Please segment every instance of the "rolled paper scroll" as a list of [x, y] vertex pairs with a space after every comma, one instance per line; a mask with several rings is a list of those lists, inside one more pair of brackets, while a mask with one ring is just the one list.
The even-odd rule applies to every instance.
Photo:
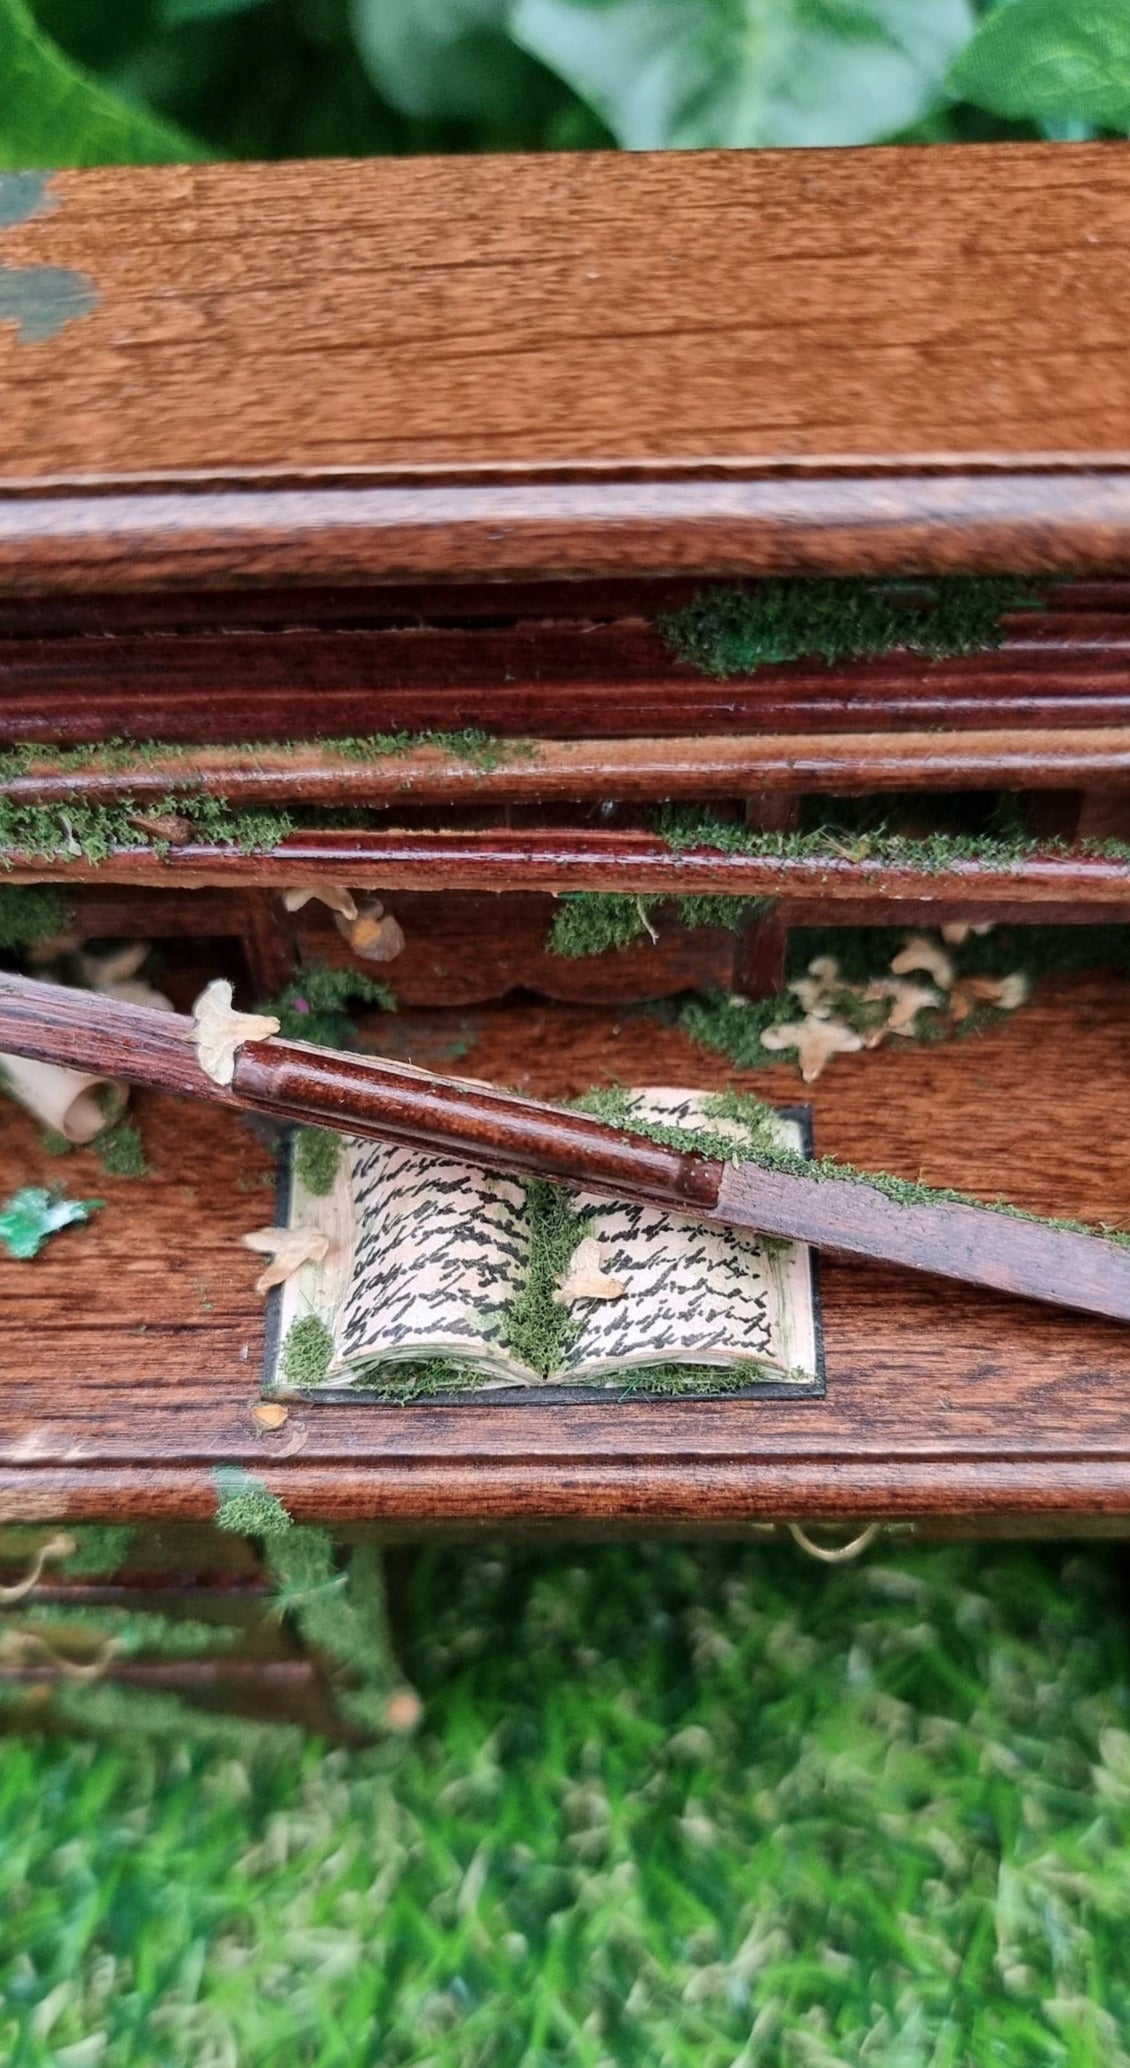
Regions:
[[120, 1118], [128, 1099], [128, 1086], [110, 1079], [82, 1073], [64, 1067], [0, 1053], [0, 1087], [46, 1128], [54, 1130], [75, 1146], [85, 1145]]

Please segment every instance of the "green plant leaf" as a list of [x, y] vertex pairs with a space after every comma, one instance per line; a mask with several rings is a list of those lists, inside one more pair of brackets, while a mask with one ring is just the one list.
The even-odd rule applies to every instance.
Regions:
[[532, 68], [526, 53], [515, 46], [505, 27], [507, 0], [352, 0], [352, 24], [357, 47], [370, 77], [381, 94], [403, 113], [417, 117], [465, 117], [481, 122], [507, 121], [519, 107]]
[[265, 4], [265, 0], [161, 0], [160, 19], [164, 25], [177, 26], [189, 22], [206, 21], [248, 11]]
[[1013, 0], [991, 13], [951, 68], [948, 83], [952, 93], [1001, 116], [1040, 122], [1070, 119], [1108, 129], [1130, 129], [1130, 7], [1125, 0]]
[[947, 69], [975, 28], [970, 0], [517, 0], [510, 21], [515, 38], [572, 86], [600, 115], [620, 144], [628, 148], [833, 145], [858, 143], [895, 134], [923, 117], [940, 93]]
[[50, 1235], [69, 1225], [86, 1221], [105, 1203], [99, 1200], [69, 1201], [41, 1187], [27, 1187], [11, 1196], [0, 1211], [0, 1241], [13, 1259], [28, 1260], [34, 1257]]
[[0, 0], [0, 168], [58, 168], [101, 164], [183, 161], [200, 157], [200, 149], [177, 130], [116, 96], [69, 59], [40, 31], [23, 0]]

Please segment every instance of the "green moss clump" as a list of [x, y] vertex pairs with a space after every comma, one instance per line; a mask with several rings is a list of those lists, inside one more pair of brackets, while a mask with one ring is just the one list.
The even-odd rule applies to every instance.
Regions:
[[220, 1466], [213, 1472], [218, 1502], [215, 1521], [218, 1528], [237, 1534], [272, 1539], [294, 1527], [293, 1520], [279, 1499], [254, 1475], [239, 1467]]
[[[47, 1128], [40, 1132], [40, 1145], [46, 1155], [60, 1157], [73, 1153], [77, 1145], [69, 1140], [63, 1133], [55, 1129]], [[3, 1087], [3, 1073], [0, 1071], [0, 1087]]]
[[760, 1038], [768, 1027], [797, 1019], [799, 1009], [795, 997], [785, 989], [767, 998], [750, 1001], [722, 991], [689, 995], [676, 1008], [677, 1023], [689, 1037], [708, 1049], [726, 1055], [737, 1069], [752, 1069], [780, 1063], [782, 1051], [765, 1049]]
[[645, 898], [634, 894], [591, 892], [567, 892], [559, 898], [547, 943], [548, 951], [573, 960], [623, 948], [645, 934], [653, 933], [657, 916], [667, 907], [674, 907], [682, 923], [689, 927], [725, 927], [739, 932], [746, 918], [772, 903], [768, 898], [721, 894], [694, 894], [673, 899]]
[[827, 664], [876, 657], [899, 648], [937, 659], [997, 648], [1003, 643], [1002, 613], [1040, 607], [1041, 599], [1028, 586], [1010, 578], [959, 576], [919, 582], [883, 582], [846, 579], [798, 579], [765, 581], [745, 588], [721, 587], [701, 592], [688, 607], [659, 619], [657, 628], [677, 658], [719, 679], [807, 657], [821, 657]]
[[307, 1192], [316, 1197], [326, 1197], [333, 1188], [340, 1162], [341, 1138], [333, 1131], [317, 1128], [302, 1128], [294, 1135], [294, 1174]]
[[508, 1308], [503, 1339], [510, 1351], [543, 1376], [557, 1368], [582, 1326], [568, 1306], [554, 1301], [557, 1280], [565, 1270], [585, 1230], [586, 1216], [577, 1212], [566, 1189], [541, 1179], [530, 1181], [526, 1188], [526, 1206], [530, 1235], [530, 1253], [526, 1283]]
[[367, 1731], [384, 1732], [390, 1728], [390, 1702], [398, 1695], [407, 1701], [406, 1723], [415, 1721], [416, 1705], [397, 1668], [387, 1618], [383, 1566], [379, 1547], [364, 1544], [353, 1551], [346, 1566], [341, 1566], [330, 1533], [316, 1528], [299, 1528], [270, 1540], [266, 1547], [268, 1563], [277, 1588], [275, 1612], [292, 1615], [305, 1642], [328, 1658], [352, 1683], [337, 1689], [337, 1701], [346, 1720]]
[[135, 1124], [122, 1120], [96, 1137], [91, 1145], [103, 1170], [113, 1176], [133, 1179], [147, 1177], [150, 1173], [141, 1135]]
[[741, 1123], [744, 1138], [740, 1143], [729, 1135], [703, 1124], [688, 1128], [636, 1114], [634, 1096], [623, 1087], [610, 1086], [597, 1089], [573, 1102], [576, 1107], [611, 1126], [628, 1130], [659, 1145], [685, 1152], [696, 1153], [728, 1163], [738, 1163], [757, 1153], [762, 1141], [772, 1139], [771, 1107], [750, 1098], [740, 1111], [731, 1110], [724, 1117]]
[[453, 732], [440, 731], [404, 732], [342, 738], [318, 743], [319, 749], [352, 761], [370, 763], [386, 758], [403, 756], [421, 747], [431, 747], [468, 762], [484, 773], [515, 760], [531, 758], [537, 751], [536, 743], [524, 738], [492, 735], [479, 728], [469, 727]]
[[0, 885], [0, 951], [27, 948], [64, 930], [68, 923], [69, 915], [62, 893], [55, 885]]
[[858, 837], [841, 838], [834, 828], [823, 826], [806, 832], [768, 833], [697, 807], [666, 807], [657, 816], [656, 831], [674, 852], [703, 849], [775, 860], [868, 862], [935, 875], [972, 862], [1006, 871], [1034, 858], [1054, 859], [1076, 856], [1130, 863], [1130, 842], [1115, 840], [1068, 842], [1057, 839], [1039, 839], [1020, 832], [972, 832], [936, 831], [920, 837], [880, 825]]
[[547, 943], [549, 951], [563, 957], [582, 958], [625, 947], [648, 930], [648, 904], [638, 895], [607, 892], [568, 892], [559, 897]]
[[70, 800], [65, 804], [22, 804], [0, 793], [0, 856], [26, 855], [54, 862], [85, 861], [97, 865], [119, 850], [149, 849], [160, 855], [169, 852], [169, 838], [157, 837], [146, 826], [167, 817], [185, 819], [194, 840], [248, 853], [270, 850], [294, 830], [294, 820], [284, 812], [234, 810], [221, 798], [171, 790], [164, 798], [137, 803], [128, 796], [109, 805]]
[[123, 1525], [83, 1525], [76, 1527], [68, 1526], [68, 1534], [76, 1539], [77, 1549], [64, 1563], [67, 1578], [92, 1577], [115, 1573], [124, 1565], [137, 1533], [135, 1527]]
[[280, 1358], [280, 1370], [282, 1378], [293, 1385], [318, 1385], [324, 1380], [333, 1352], [333, 1338], [331, 1330], [318, 1316], [311, 1314], [299, 1318], [292, 1323], [283, 1342]]
[[357, 1032], [346, 1008], [354, 1004], [372, 1005], [389, 1012], [397, 1010], [395, 997], [388, 985], [357, 969], [312, 966], [302, 971], [278, 997], [261, 1002], [255, 1010], [278, 1017], [282, 1036], [314, 1045], [345, 1049], [353, 1040]]

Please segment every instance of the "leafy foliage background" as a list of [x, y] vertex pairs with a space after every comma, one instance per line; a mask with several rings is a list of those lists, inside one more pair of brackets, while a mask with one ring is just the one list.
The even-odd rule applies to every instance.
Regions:
[[1079, 138], [1130, 131], [1130, 0], [699, 0], [0, 0], [0, 166], [25, 167], [165, 160], [537, 148], [811, 145], [1030, 137]]

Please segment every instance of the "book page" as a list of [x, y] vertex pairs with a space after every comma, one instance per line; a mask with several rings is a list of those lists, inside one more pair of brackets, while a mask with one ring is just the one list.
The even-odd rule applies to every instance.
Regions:
[[[613, 1202], [585, 1192], [573, 1196], [574, 1208], [586, 1216], [586, 1233], [599, 1243], [602, 1270], [626, 1286], [620, 1299], [576, 1301], [572, 1312], [584, 1324], [566, 1359], [563, 1374], [573, 1380], [596, 1379], [622, 1368], [675, 1364], [734, 1366], [749, 1361], [781, 1375], [814, 1376], [817, 1366], [809, 1251], [802, 1245], [766, 1242], [754, 1232], [710, 1225], [659, 1207]], [[741, 1127], [707, 1115], [705, 1094], [651, 1088], [634, 1094], [640, 1117], [688, 1128], [704, 1125], [742, 1141]], [[801, 1147], [800, 1127], [780, 1116], [782, 1141]]]
[[534, 1381], [538, 1376], [507, 1351], [503, 1339], [509, 1306], [525, 1285], [531, 1248], [523, 1182], [483, 1172], [457, 1160], [385, 1143], [348, 1138], [345, 1145], [356, 1226], [350, 1286], [336, 1319], [334, 1353], [327, 1378], [356, 1377], [366, 1366], [431, 1357], [456, 1357], [513, 1381]]

